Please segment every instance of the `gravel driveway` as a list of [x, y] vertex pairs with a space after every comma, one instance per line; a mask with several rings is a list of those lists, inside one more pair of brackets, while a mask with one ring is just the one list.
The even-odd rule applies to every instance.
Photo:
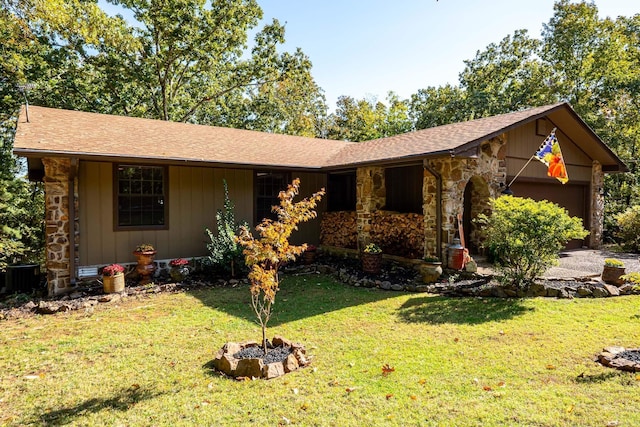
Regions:
[[572, 278], [598, 276], [602, 273], [605, 258], [615, 258], [624, 262], [627, 273], [635, 271], [640, 272], [640, 254], [635, 254], [611, 252], [606, 250], [577, 249], [561, 252], [560, 257], [559, 266], [552, 268], [545, 273], [543, 277], [566, 278]]
[[[542, 277], [549, 278], [569, 279], [591, 277], [599, 277], [603, 269], [605, 258], [615, 258], [624, 262], [627, 273], [635, 271], [640, 272], [640, 254], [619, 253], [603, 250], [581, 249], [562, 251], [560, 255], [559, 265], [548, 270]], [[483, 257], [474, 257], [478, 263], [479, 272], [485, 274], [491, 274], [491, 265], [487, 263]]]

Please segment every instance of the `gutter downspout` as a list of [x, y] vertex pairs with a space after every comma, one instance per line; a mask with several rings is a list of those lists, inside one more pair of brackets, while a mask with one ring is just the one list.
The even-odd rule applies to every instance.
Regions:
[[68, 186], [68, 201], [69, 223], [69, 264], [70, 282], [71, 286], [75, 286], [77, 274], [76, 273], [76, 222], [75, 199], [75, 182], [77, 174], [78, 163], [79, 163], [77, 158], [70, 158], [70, 170]]
[[442, 259], [442, 178], [440, 174], [434, 169], [429, 165], [428, 160], [424, 160], [423, 165], [426, 170], [436, 179], [436, 238], [437, 252], [436, 254], [439, 259]]

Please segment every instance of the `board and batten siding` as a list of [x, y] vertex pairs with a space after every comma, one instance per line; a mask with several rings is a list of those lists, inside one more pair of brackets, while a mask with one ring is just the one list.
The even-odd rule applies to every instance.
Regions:
[[[318, 217], [305, 223], [300, 224], [298, 231], [294, 231], [290, 239], [292, 243], [297, 244], [307, 243], [317, 245], [319, 244], [320, 226], [322, 213], [327, 211], [327, 195], [325, 195], [317, 206]], [[302, 172], [291, 172], [292, 178], [300, 178], [300, 194], [295, 200], [299, 200], [302, 198], [308, 197], [322, 188], [327, 189], [327, 175], [324, 173]]]
[[[546, 125], [534, 122], [529, 123], [511, 130], [507, 134], [507, 177], [514, 177], [538, 149], [553, 128], [549, 122], [543, 121]], [[558, 129], [556, 134], [562, 151], [570, 181], [587, 183], [591, 182], [592, 161], [578, 146], [579, 141], [572, 141]], [[529, 165], [525, 168], [519, 178], [550, 179], [547, 175], [547, 168], [538, 159], [533, 159]], [[538, 125], [538, 134], [535, 132]]]
[[172, 166], [168, 167], [168, 180], [169, 226], [167, 230], [121, 231], [114, 231], [113, 180], [113, 164], [105, 162], [80, 162], [79, 178], [79, 257], [81, 266], [134, 262], [133, 250], [140, 243], [152, 243], [157, 251], [156, 259], [166, 259], [207, 255], [205, 227], [215, 231], [215, 212], [223, 207], [224, 197], [223, 178], [227, 181], [231, 200], [234, 202], [236, 219], [251, 222], [253, 215], [253, 170]]

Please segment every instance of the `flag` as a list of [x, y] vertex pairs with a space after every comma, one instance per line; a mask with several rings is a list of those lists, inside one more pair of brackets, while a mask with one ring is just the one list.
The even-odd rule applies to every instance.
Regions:
[[539, 149], [534, 156], [548, 167], [547, 175], [556, 178], [563, 184], [569, 181], [565, 164], [558, 140], [555, 134], [556, 128], [554, 128], [546, 139], [544, 140]]

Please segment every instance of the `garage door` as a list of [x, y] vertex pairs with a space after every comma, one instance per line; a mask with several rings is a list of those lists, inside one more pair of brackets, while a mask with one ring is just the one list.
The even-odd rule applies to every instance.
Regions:
[[[582, 218], [584, 227], [589, 230], [589, 198], [588, 185], [582, 184], [574, 184], [568, 183], [564, 185], [557, 182], [541, 183], [532, 183], [526, 182], [516, 182], [511, 186], [514, 196], [530, 198], [536, 200], [547, 200], [567, 209], [570, 215]], [[572, 249], [579, 248], [584, 245], [582, 240], [572, 240], [567, 245], [567, 249]]]

